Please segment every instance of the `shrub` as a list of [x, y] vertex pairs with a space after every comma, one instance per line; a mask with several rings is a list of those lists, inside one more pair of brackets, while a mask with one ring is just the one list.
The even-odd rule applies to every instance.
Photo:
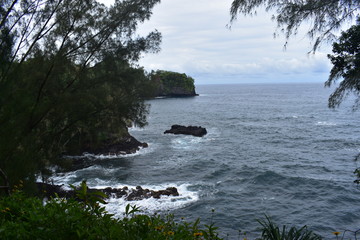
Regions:
[[69, 200], [56, 198], [50, 200], [45, 203], [39, 198], [25, 196], [22, 192], [18, 191], [9, 196], [0, 199], [0, 239], [122, 239], [126, 240], [137, 239], [147, 239], [151, 240], [162, 239], [219, 239], [216, 229], [213, 225], [205, 226], [205, 229], [201, 229], [199, 220], [192, 223], [184, 221], [175, 221], [174, 216], [170, 214], [165, 216], [156, 215], [150, 216], [140, 214], [139, 209], [135, 206], [127, 205], [124, 219], [117, 219], [105, 211], [105, 208], [97, 204], [98, 200], [85, 191], [84, 192], [84, 185], [78, 189], [79, 193], [77, 197], [86, 195], [87, 202], [70, 199]]
[[285, 225], [281, 229], [272, 221], [270, 217], [266, 216], [266, 220], [258, 220], [258, 221], [262, 226], [262, 238], [260, 239], [267, 240], [321, 240], [322, 238], [311, 231], [307, 229], [307, 226], [304, 226], [299, 229], [295, 228], [297, 227], [291, 227], [288, 231]]

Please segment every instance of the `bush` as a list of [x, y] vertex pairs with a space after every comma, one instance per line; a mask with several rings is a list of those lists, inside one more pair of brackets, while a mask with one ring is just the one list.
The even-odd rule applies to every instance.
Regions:
[[[222, 239], [218, 236], [217, 229], [214, 224], [201, 226], [199, 219], [193, 222], [187, 222], [183, 220], [176, 220], [174, 215], [170, 214], [163, 216], [155, 214], [151, 216], [141, 214], [139, 207], [127, 205], [125, 211], [125, 215], [123, 219], [117, 219], [107, 212], [99, 203], [105, 203], [104, 198], [106, 197], [103, 193], [94, 191], [89, 192], [85, 180], [78, 187], [72, 186], [76, 193], [75, 195], [76, 199], [66, 199], [54, 198], [46, 202], [36, 197], [28, 197], [21, 191], [15, 190], [12, 195], [0, 198], [0, 239], [105, 239], [109, 239], [130, 240], [134, 239], [149, 240], [175, 239], [182, 240], [193, 240], [202, 239], [215, 240]], [[285, 226], [279, 228], [267, 215], [265, 220], [258, 220], [261, 226], [262, 235], [256, 240], [321, 240], [321, 237], [308, 230], [306, 226], [299, 228], [292, 227], [289, 229]], [[334, 232], [338, 240], [339, 232]], [[247, 240], [245, 232], [243, 238]]]
[[307, 226], [304, 226], [299, 229], [295, 228], [297, 227], [292, 227], [288, 230], [286, 226], [284, 225], [281, 230], [273, 221], [272, 221], [270, 217], [266, 216], [266, 220], [258, 220], [258, 221], [262, 226], [262, 238], [260, 239], [267, 240], [321, 240], [322, 238], [311, 231], [307, 229]]
[[137, 239], [202, 239], [220, 239], [214, 226], [205, 226], [205, 230], [199, 227], [200, 221], [198, 220], [193, 223], [189, 223], [184, 221], [175, 221], [174, 216], [170, 214], [163, 217], [159, 215], [150, 216], [146, 215], [140, 215], [138, 207], [127, 205], [124, 219], [116, 219], [98, 204], [81, 202], [71, 199], [67, 200], [63, 199], [55, 198], [45, 203], [38, 198], [25, 196], [22, 192], [16, 192], [8, 197], [4, 197], [0, 199], [0, 239], [122, 239], [126, 240]]

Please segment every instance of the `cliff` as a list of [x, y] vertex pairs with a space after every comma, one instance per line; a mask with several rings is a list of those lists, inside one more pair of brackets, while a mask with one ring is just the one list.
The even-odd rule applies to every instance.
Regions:
[[171, 71], [158, 70], [151, 74], [151, 83], [153, 90], [153, 97], [184, 97], [197, 96], [195, 89], [194, 80], [193, 78], [188, 76], [184, 73], [171, 72]]
[[115, 134], [113, 133], [107, 133], [104, 131], [98, 131], [102, 135], [101, 137], [88, 134], [80, 134], [72, 139], [69, 143], [66, 150], [65, 155], [80, 155], [85, 152], [93, 154], [115, 155], [130, 154], [134, 153], [141, 148], [146, 148], [148, 144], [139, 141], [129, 134], [127, 126], [119, 126], [120, 131]]

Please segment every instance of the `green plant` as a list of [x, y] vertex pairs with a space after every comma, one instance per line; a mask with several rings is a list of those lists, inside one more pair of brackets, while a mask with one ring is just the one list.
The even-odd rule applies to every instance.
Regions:
[[261, 239], [266, 240], [321, 240], [322, 238], [311, 231], [307, 229], [307, 226], [304, 226], [299, 229], [295, 228], [297, 227], [292, 227], [288, 230], [286, 226], [284, 225], [281, 230], [275, 223], [274, 223], [270, 217], [266, 216], [266, 220], [258, 220], [258, 221], [262, 226], [262, 232]]
[[73, 187], [76, 191], [77, 200], [73, 199], [66, 199], [54, 198], [44, 204], [42, 199], [26, 196], [22, 191], [18, 190], [11, 195], [0, 198], [0, 239], [93, 239], [109, 239], [130, 240], [134, 239], [155, 240], [171, 239], [180, 240], [208, 239], [215, 240], [221, 239], [218, 234], [213, 224], [204, 228], [200, 227], [200, 220], [189, 222], [182, 220], [176, 220], [172, 214], [162, 215], [149, 215], [141, 214], [139, 207], [135, 206], [127, 205], [125, 209], [125, 217], [122, 219], [117, 219], [106, 212], [104, 207], [101, 207], [98, 203], [102, 201], [97, 194], [87, 191], [86, 182], [82, 182], [79, 187]]
[[70, 187], [74, 190], [75, 194], [75, 195], [79, 200], [83, 202], [84, 205], [93, 209], [99, 206], [99, 203], [106, 204], [105, 200], [103, 200], [107, 198], [107, 195], [104, 193], [100, 191], [92, 191], [90, 192], [88, 188], [85, 180], [79, 185], [81, 186], [77, 187], [73, 185], [70, 184]]

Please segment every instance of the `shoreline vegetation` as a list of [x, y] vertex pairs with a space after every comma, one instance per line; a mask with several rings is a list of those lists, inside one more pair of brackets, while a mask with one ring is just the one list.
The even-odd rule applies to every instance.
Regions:
[[[104, 132], [97, 133], [103, 136], [99, 139], [95, 139], [87, 135], [79, 136], [69, 144], [64, 154], [63, 164], [66, 170], [74, 170], [87, 167], [86, 158], [88, 158], [82, 154], [87, 153], [97, 155], [114, 156], [119, 155], [133, 154], [143, 148], [147, 148], [149, 144], [139, 141], [128, 133], [128, 126], [134, 124], [129, 121], [127, 125], [123, 125], [122, 129], [116, 134], [103, 131]], [[196, 93], [195, 88], [194, 79], [188, 76], [184, 73], [171, 72], [171, 71], [158, 70], [150, 73], [148, 82], [144, 86], [148, 90], [141, 95], [143, 99], [167, 98], [190, 97], [200, 96]], [[207, 134], [206, 131], [201, 133], [201, 135]], [[75, 158], [68, 156], [82, 156]]]
[[[117, 239], [129, 240], [134, 239], [173, 239], [184, 240], [205, 239], [210, 240], [229, 239], [229, 235], [218, 229], [212, 219], [215, 213], [213, 209], [210, 223], [202, 224], [199, 219], [189, 222], [183, 218], [177, 219], [173, 214], [162, 215], [158, 214], [150, 215], [144, 215], [138, 207], [129, 205], [126, 206], [123, 218], [115, 218], [105, 210], [104, 206], [107, 195], [103, 192], [89, 190], [85, 181], [78, 187], [73, 186], [72, 197], [68, 198], [51, 198], [44, 204], [40, 198], [27, 196], [21, 191], [22, 181], [14, 189], [11, 195], [0, 199], [0, 239]], [[295, 240], [318, 240], [323, 239], [304, 226], [300, 228], [292, 227], [288, 229], [285, 225], [281, 228], [276, 225], [270, 217], [265, 216], [264, 220], [258, 220], [260, 228], [257, 233], [247, 233], [239, 230], [237, 239], [280, 240], [284, 239]], [[340, 232], [333, 232], [337, 240]]]
[[[142, 54], [160, 52], [161, 34], [156, 29], [141, 37], [137, 32], [138, 26], [149, 19], [160, 0], [137, 1], [127, 0], [114, 2], [110, 7], [95, 0], [80, 1], [60, 0], [51, 1], [37, 0], [28, 1], [4, 0], [0, 7], [0, 189], [5, 191], [0, 193], [0, 239], [7, 239], [196, 239], [222, 239], [215, 224], [201, 225], [199, 219], [192, 222], [175, 219], [173, 215], [143, 215], [138, 207], [127, 205], [123, 219], [117, 219], [106, 212], [104, 205], [109, 195], [129, 196], [137, 191], [141, 197], [160, 197], [164, 195], [178, 194], [176, 189], [165, 189], [157, 192], [139, 187], [128, 192], [124, 189], [110, 189], [106, 192], [88, 188], [85, 181], [79, 186], [72, 186], [71, 198], [61, 198], [56, 186], [42, 185], [43, 197], [36, 197], [36, 180], [39, 175], [45, 179], [51, 175], [50, 167], [70, 164], [70, 168], [84, 167], [81, 162], [77, 167], [63, 155], [78, 155], [85, 151], [97, 154], [128, 154], [148, 145], [138, 141], [129, 134], [127, 126], [131, 123], [141, 127], [145, 126], [148, 108], [144, 100], [156, 97], [188, 97], [197, 96], [194, 85], [194, 79], [184, 74], [160, 70], [148, 73], [141, 67], [135, 67]], [[351, 72], [354, 61], [332, 55], [331, 60], [336, 65], [327, 84], [332, 85], [340, 75], [346, 79], [335, 94], [331, 107], [337, 106], [343, 99], [344, 94], [355, 86], [352, 76], [358, 76], [358, 68]], [[262, 227], [260, 239], [322, 239], [305, 228], [279, 228], [269, 219], [259, 222]], [[236, 0], [232, 10], [233, 19], [240, 10]], [[337, 46], [335, 53], [354, 53], [352, 49], [339, 50]], [[338, 9], [336, 0], [329, 9]], [[245, 13], [251, 13], [253, 8], [251, 4], [249, 9], [245, 8]], [[298, 20], [289, 31], [299, 26]], [[247, 239], [246, 235], [239, 234], [238, 238]], [[338, 46], [347, 45], [341, 41]], [[44, 202], [44, 196], [51, 198]], [[336, 240], [340, 233], [335, 232]], [[357, 40], [354, 45], [358, 47]]]

